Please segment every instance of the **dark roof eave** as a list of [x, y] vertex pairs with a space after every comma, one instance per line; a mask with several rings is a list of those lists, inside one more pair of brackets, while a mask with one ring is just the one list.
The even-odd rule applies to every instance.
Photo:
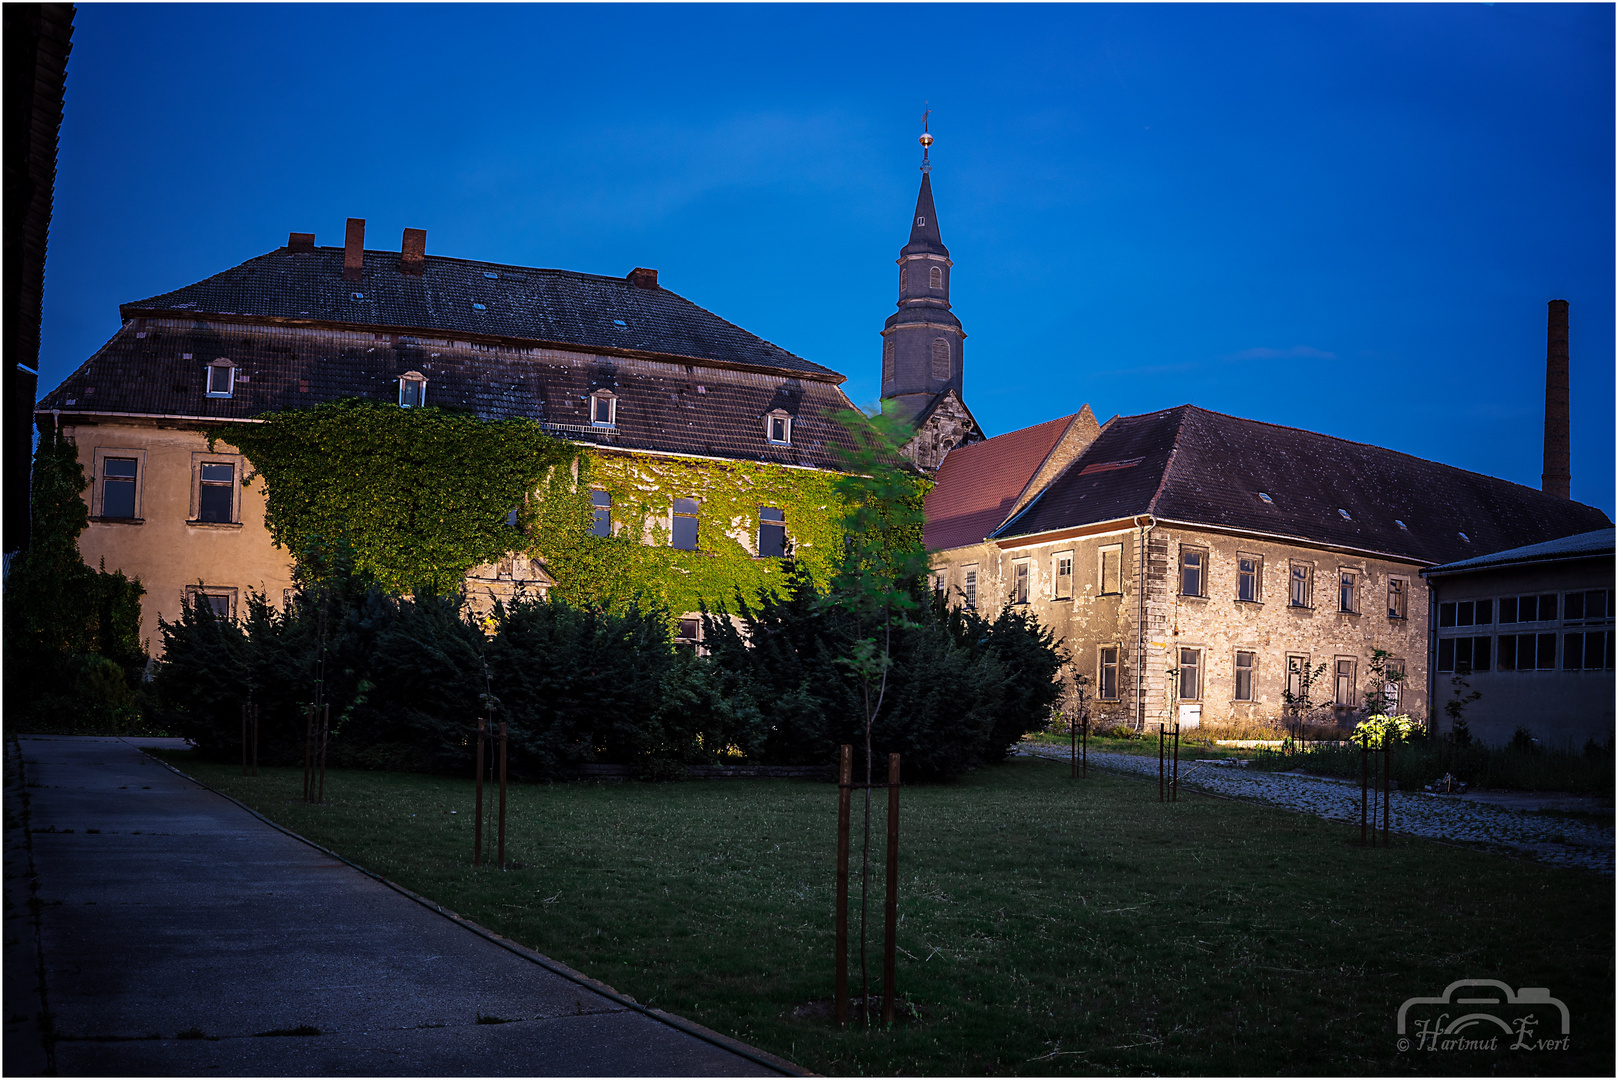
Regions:
[[1122, 522], [1137, 522], [1147, 518], [1152, 526], [1163, 525], [1185, 527], [1233, 535], [1299, 545], [1321, 550], [1366, 556], [1420, 566], [1433, 564], [1427, 560], [1408, 555], [1326, 542], [1302, 537], [1200, 522], [1156, 517], [1150, 513], [1124, 516], [1096, 522], [1020, 535], [1003, 535], [998, 531], [988, 538], [998, 543], [1016, 540], [1018, 546], [1031, 546], [1042, 542], [1041, 537], [1050, 536], [1054, 539], [1078, 529]]
[[605, 346], [477, 333], [445, 328], [401, 326], [373, 323], [354, 323], [319, 319], [253, 315], [247, 316], [174, 309], [145, 309], [125, 304], [119, 308], [121, 318], [169, 318], [246, 325], [265, 325], [318, 328], [361, 333], [387, 333], [446, 337], [451, 339], [528, 348], [543, 347], [569, 351], [584, 351], [590, 354], [686, 364], [761, 374], [778, 375], [840, 385], [846, 381], [846, 376], [829, 369], [817, 371], [767, 365], [757, 365], [699, 357]]
[[[1612, 560], [1614, 552], [1609, 550], [1605, 552], [1585, 552], [1551, 556], [1527, 557], [1471, 565], [1455, 564], [1438, 564], [1423, 568], [1420, 572], [1423, 577], [1445, 577], [1527, 566], [1594, 560]], [[1464, 561], [1472, 564], [1473, 559]]]

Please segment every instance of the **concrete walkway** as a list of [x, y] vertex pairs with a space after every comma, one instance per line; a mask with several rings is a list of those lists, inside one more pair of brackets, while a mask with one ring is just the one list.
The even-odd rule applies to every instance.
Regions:
[[[485, 936], [257, 819], [230, 801], [181, 777], [135, 748], [175, 741], [22, 736], [18, 741], [26, 783], [26, 843], [37, 888], [37, 949], [55, 1035], [45, 1046], [58, 1075], [802, 1075], [797, 1067], [673, 1017], [644, 1009], [554, 962]], [[28, 971], [7, 972], [8, 1044], [26, 1032], [13, 988], [38, 984]], [[15, 928], [17, 906], [7, 903], [7, 969], [24, 960], [32, 928]], [[8, 865], [11, 841], [22, 825], [8, 812]], [[8, 743], [8, 797], [15, 751]], [[26, 1061], [7, 1046], [8, 1066]]]
[[[1614, 810], [1596, 800], [1554, 795], [1436, 795], [1426, 792], [1394, 791], [1389, 806], [1392, 832], [1502, 850], [1559, 865], [1583, 867], [1610, 875], [1614, 872]], [[1355, 825], [1359, 822], [1361, 793], [1359, 782], [1292, 772], [1276, 772], [1240, 767], [1234, 759], [1180, 759], [1181, 787], [1195, 787], [1224, 796], [1258, 801]], [[1157, 756], [1092, 751], [1089, 756], [1091, 766], [1157, 781], [1159, 765]], [[1024, 743], [1022, 753], [1068, 761], [1069, 749]]]

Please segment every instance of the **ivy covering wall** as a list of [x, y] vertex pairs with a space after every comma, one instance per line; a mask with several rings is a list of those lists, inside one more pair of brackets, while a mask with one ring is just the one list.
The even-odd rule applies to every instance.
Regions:
[[[784, 585], [782, 560], [756, 557], [760, 507], [782, 510], [792, 553], [813, 579], [826, 583], [841, 542], [837, 473], [748, 462], [702, 460], [602, 450], [556, 440], [530, 419], [483, 421], [468, 413], [349, 400], [265, 415], [259, 424], [230, 424], [208, 429], [208, 438], [237, 446], [253, 465], [243, 482], [266, 484], [267, 526], [274, 540], [304, 564], [314, 545], [341, 538], [352, 548], [355, 568], [392, 592], [454, 594], [467, 570], [518, 549], [543, 560], [556, 582], [554, 594], [576, 606], [622, 610], [634, 598], [677, 616], [704, 606], [732, 608], [738, 588], [748, 598]], [[678, 550], [670, 545], [674, 499], [694, 499], [699, 507], [698, 550]], [[612, 537], [594, 537], [592, 488], [611, 496]], [[519, 510], [515, 529], [506, 522], [511, 509]]]

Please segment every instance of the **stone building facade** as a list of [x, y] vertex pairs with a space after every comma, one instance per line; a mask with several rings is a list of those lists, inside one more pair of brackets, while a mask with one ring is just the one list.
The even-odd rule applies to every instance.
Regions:
[[1288, 689], [1320, 706], [1317, 717], [1347, 718], [1363, 708], [1377, 650], [1403, 675], [1392, 690], [1402, 711], [1426, 718], [1431, 611], [1421, 572], [1453, 552], [1498, 550], [1518, 538], [1563, 535], [1606, 522], [1601, 511], [1530, 489], [1369, 446], [1184, 406], [1154, 414], [1113, 418], [1091, 435], [1071, 417], [1000, 436], [950, 454], [927, 501], [927, 543], [934, 552], [934, 586], [991, 618], [1009, 606], [1032, 613], [1053, 632], [1070, 657], [1069, 676], [1086, 675], [1095, 717], [1138, 728], [1157, 723], [1279, 719]]

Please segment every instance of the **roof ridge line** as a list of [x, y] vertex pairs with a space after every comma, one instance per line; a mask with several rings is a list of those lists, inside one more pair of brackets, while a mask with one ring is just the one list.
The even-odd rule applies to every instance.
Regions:
[[1181, 437], [1185, 429], [1186, 411], [1197, 407], [1187, 404], [1167, 411], [1172, 412], [1179, 410], [1181, 414], [1175, 426], [1175, 435], [1161, 473], [1158, 484], [1146, 506], [1146, 513], [1155, 515], [1157, 511], [1157, 504], [1162, 495], [1168, 479], [1175, 465], [1181, 445]]

